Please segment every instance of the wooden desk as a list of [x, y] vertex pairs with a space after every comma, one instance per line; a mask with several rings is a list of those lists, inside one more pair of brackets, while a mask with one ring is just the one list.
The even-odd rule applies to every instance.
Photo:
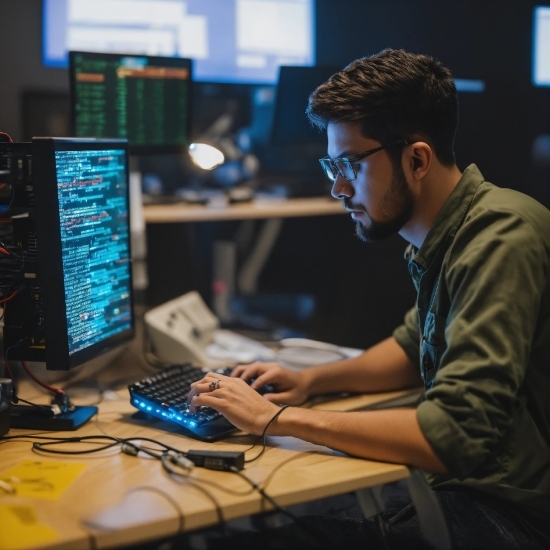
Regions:
[[160, 223], [193, 222], [259, 219], [301, 217], [346, 214], [341, 202], [330, 197], [316, 197], [314, 198], [297, 198], [282, 200], [260, 200], [244, 203], [237, 203], [222, 207], [212, 207], [180, 203], [165, 205], [144, 205], [144, 218], [146, 223]]
[[[128, 456], [115, 449], [101, 456], [94, 455], [70, 456], [33, 454], [30, 442], [2, 442], [0, 454], [0, 480], [3, 472], [25, 460], [87, 464], [85, 470], [64, 492], [57, 501], [52, 501], [7, 494], [0, 490], [0, 524], [6, 520], [2, 518], [2, 507], [7, 506], [32, 523], [33, 513], [36, 522], [54, 530], [57, 537], [50, 542], [38, 543], [26, 547], [68, 550], [112, 547], [144, 542], [215, 524], [218, 519], [212, 500], [189, 482], [177, 483], [164, 472], [159, 461], [149, 458]], [[407, 478], [410, 472], [405, 466], [351, 458], [341, 453], [289, 437], [268, 437], [268, 449], [261, 458], [247, 465], [243, 472], [262, 487], [280, 505], [287, 506]], [[215, 443], [202, 443], [177, 434], [160, 421], [143, 422], [131, 418], [135, 410], [129, 405], [127, 391], [106, 394], [97, 417], [76, 432], [55, 433], [59, 436], [105, 434], [122, 438], [135, 437], [151, 437], [182, 450], [197, 449], [212, 449], [234, 451], [247, 449], [256, 438], [248, 435], [242, 435]], [[218, 503], [226, 521], [271, 509], [270, 505], [240, 477], [232, 473], [195, 468], [188, 477], [198, 483], [204, 480], [217, 483], [229, 490], [243, 494], [235, 495], [205, 484], [201, 484]], [[388, 397], [384, 393], [377, 396], [365, 396], [363, 401], [346, 402], [354, 407], [369, 406]], [[106, 529], [100, 530], [90, 526], [93, 522], [97, 525], [99, 514]], [[11, 430], [9, 435], [30, 433], [22, 430]], [[246, 454], [249, 458], [259, 451], [257, 447]], [[348, 408], [345, 401], [332, 408]]]

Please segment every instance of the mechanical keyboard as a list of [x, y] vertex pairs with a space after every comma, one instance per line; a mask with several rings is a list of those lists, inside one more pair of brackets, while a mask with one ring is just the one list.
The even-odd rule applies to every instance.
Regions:
[[[223, 437], [237, 429], [218, 412], [209, 407], [202, 407], [194, 414], [190, 414], [187, 399], [190, 389], [190, 384], [203, 378], [206, 373], [199, 367], [188, 364], [170, 366], [148, 377], [128, 386], [131, 404], [143, 413], [178, 425], [185, 429], [187, 435], [208, 441], [212, 441]], [[231, 372], [230, 368], [214, 370], [218, 373], [227, 375]]]

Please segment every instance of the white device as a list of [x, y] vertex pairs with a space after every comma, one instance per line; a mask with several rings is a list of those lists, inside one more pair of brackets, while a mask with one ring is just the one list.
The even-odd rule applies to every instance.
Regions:
[[192, 291], [184, 295], [169, 301], [147, 312], [144, 317], [146, 330], [158, 357], [163, 360], [172, 363], [182, 363], [189, 362], [209, 368], [218, 368], [240, 363], [248, 363], [258, 360], [268, 361], [274, 359], [275, 355], [271, 349], [261, 343], [228, 330], [219, 329], [219, 319], [210, 310], [197, 291]]
[[328, 363], [340, 360], [359, 356], [365, 350], [338, 346], [334, 344], [303, 338], [286, 338], [279, 342], [280, 348], [276, 355], [276, 361], [289, 368], [299, 369]]

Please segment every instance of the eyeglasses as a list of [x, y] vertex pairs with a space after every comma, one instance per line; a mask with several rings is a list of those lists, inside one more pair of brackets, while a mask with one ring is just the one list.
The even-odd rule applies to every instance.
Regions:
[[409, 145], [409, 142], [405, 140], [398, 140], [398, 141], [356, 154], [346, 158], [340, 158], [332, 159], [328, 156], [320, 159], [319, 160], [323, 170], [329, 179], [334, 182], [339, 174], [348, 181], [352, 181], [356, 179], [358, 166], [357, 161], [361, 160], [375, 153], [384, 149]]

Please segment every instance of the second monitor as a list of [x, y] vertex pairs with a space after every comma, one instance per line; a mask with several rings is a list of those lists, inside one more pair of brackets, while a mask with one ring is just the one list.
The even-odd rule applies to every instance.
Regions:
[[131, 153], [138, 154], [177, 153], [185, 150], [189, 142], [190, 124], [191, 73], [192, 66], [190, 59], [80, 52], [70, 52], [70, 72], [73, 126], [74, 135], [78, 137], [113, 138], [128, 139]]

